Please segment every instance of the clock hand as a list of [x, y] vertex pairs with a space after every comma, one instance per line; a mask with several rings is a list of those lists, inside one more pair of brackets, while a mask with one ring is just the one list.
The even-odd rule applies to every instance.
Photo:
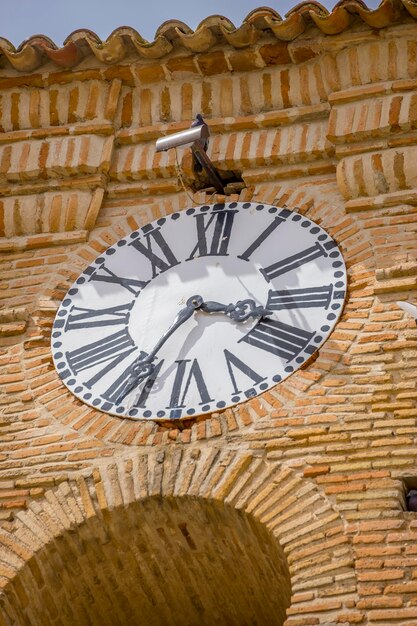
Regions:
[[177, 315], [172, 324], [157, 343], [153, 349], [144, 360], [147, 362], [151, 361], [155, 358], [156, 354], [172, 334], [186, 321], [191, 317], [195, 310], [199, 308], [203, 302], [202, 297], [198, 295], [194, 295], [188, 299], [186, 305]]
[[273, 313], [269, 310], [260, 305], [257, 305], [253, 299], [239, 300], [236, 304], [231, 303], [227, 305], [212, 301], [203, 302], [199, 307], [199, 309], [207, 313], [222, 312], [233, 320], [239, 322], [243, 322], [252, 317], [262, 317]]
[[136, 359], [131, 368], [131, 372], [123, 392], [123, 398], [133, 389], [151, 375], [155, 368], [154, 360], [158, 352], [172, 334], [186, 321], [191, 317], [196, 309], [200, 307], [203, 301], [201, 296], [195, 295], [188, 299], [185, 307], [181, 309], [171, 325], [158, 341], [150, 353], [147, 354], [143, 353]]
[[254, 300], [250, 299], [243, 300], [226, 305], [213, 301], [203, 302], [201, 295], [194, 295], [188, 299], [185, 307], [179, 312], [171, 325], [156, 344], [151, 352], [147, 354], [143, 353], [136, 359], [131, 368], [131, 373], [123, 390], [123, 398], [142, 382], [152, 374], [155, 368], [154, 360], [158, 352], [173, 333], [199, 309], [207, 313], [222, 312], [233, 320], [239, 322], [245, 321], [251, 317], [261, 317], [269, 314], [272, 312], [256, 304]]

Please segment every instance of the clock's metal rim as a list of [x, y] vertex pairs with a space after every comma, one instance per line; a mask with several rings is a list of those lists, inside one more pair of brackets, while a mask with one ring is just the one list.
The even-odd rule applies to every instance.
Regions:
[[[309, 218], [284, 206], [280, 207], [260, 202], [232, 202], [228, 203], [205, 204], [195, 207], [190, 207], [152, 221], [130, 233], [110, 246], [91, 263], [84, 270], [67, 291], [57, 312], [51, 335], [51, 348], [54, 365], [59, 377], [69, 391], [81, 402], [97, 410], [121, 419], [126, 419], [138, 422], [154, 421], [160, 423], [170, 423], [181, 422], [211, 415], [239, 405], [272, 389], [303, 367], [308, 360], [322, 348], [328, 340], [342, 314], [346, 303], [347, 287], [347, 271], [343, 256], [336, 242], [321, 226]], [[176, 220], [185, 215], [192, 215], [197, 211], [204, 212], [216, 207], [220, 207], [249, 209], [254, 208], [258, 211], [268, 208], [269, 213], [274, 213], [285, 210], [292, 214], [292, 221], [298, 221], [303, 220], [315, 229], [319, 230], [329, 241], [333, 241], [342, 265], [337, 268], [339, 272], [343, 271], [343, 278], [345, 294], [339, 308], [332, 313], [335, 317], [331, 320], [332, 324], [329, 334], [316, 346], [307, 345], [305, 349], [288, 363], [285, 368], [287, 374], [284, 378], [278, 374], [267, 377], [268, 382], [254, 386], [259, 386], [259, 392], [254, 389], [254, 393], [238, 399], [230, 403], [226, 401], [218, 401], [215, 407], [210, 406], [205, 410], [175, 417], [153, 415], [145, 416], [146, 410], [140, 415], [132, 415], [123, 414], [124, 406], [120, 407], [119, 413], [104, 407], [110, 403], [101, 400], [97, 403], [97, 397], [91, 402], [92, 394], [85, 388], [90, 397], [80, 397], [81, 389], [77, 392], [62, 378], [58, 369], [59, 359], [57, 360], [53, 345], [56, 335], [55, 324], [61, 310], [68, 296], [74, 295], [78, 290], [78, 285], [85, 283], [93, 267], [98, 263], [102, 263], [104, 255], [110, 256], [115, 253], [117, 249], [127, 244], [128, 240], [138, 237], [140, 232], [145, 232], [154, 225], [164, 225], [168, 219]], [[313, 347], [316, 349], [306, 354], [306, 350]], [[294, 367], [290, 364], [294, 362]]]

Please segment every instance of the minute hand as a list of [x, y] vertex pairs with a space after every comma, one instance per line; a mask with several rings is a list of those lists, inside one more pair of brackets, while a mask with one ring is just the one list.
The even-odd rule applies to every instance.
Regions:
[[155, 366], [153, 362], [158, 352], [172, 334], [185, 322], [191, 317], [196, 309], [200, 307], [202, 300], [201, 296], [195, 295], [188, 299], [185, 307], [179, 312], [171, 325], [159, 340], [150, 353], [144, 356], [143, 354], [135, 360], [131, 368], [131, 372], [123, 392], [123, 398], [125, 396], [153, 373]]
[[153, 361], [157, 353], [170, 336], [186, 321], [191, 317], [196, 309], [200, 308], [202, 301], [201, 296], [195, 295], [188, 299], [185, 307], [178, 313], [171, 326], [167, 330], [157, 343], [153, 349], [143, 361]]

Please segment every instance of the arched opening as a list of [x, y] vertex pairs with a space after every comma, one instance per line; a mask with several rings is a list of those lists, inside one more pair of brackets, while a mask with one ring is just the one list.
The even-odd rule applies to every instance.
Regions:
[[172, 498], [154, 497], [108, 511], [59, 536], [36, 553], [5, 589], [1, 599], [0, 624], [10, 626], [161, 626], [222, 626], [282, 626], [291, 595], [289, 571], [282, 549], [272, 534], [252, 516], [216, 501], [190, 497]]

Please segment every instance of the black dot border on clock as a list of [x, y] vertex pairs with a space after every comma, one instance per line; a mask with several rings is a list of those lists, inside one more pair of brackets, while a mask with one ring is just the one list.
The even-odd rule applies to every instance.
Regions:
[[[124, 238], [116, 242], [93, 261], [76, 280], [67, 292], [67, 296], [74, 296], [80, 291], [76, 285], [83, 285], [97, 266], [106, 262], [106, 256], [112, 256], [117, 249], [127, 245], [129, 239], [135, 239], [140, 236], [140, 232], [147, 232], [152, 229], [155, 221], [160, 226], [164, 225], [168, 218], [176, 221], [183, 215], [193, 216], [196, 211], [204, 212], [222, 210], [226, 207], [232, 209], [239, 205], [245, 211], [252, 208], [259, 212], [266, 208], [270, 214], [285, 210], [287, 218], [291, 215], [291, 220], [295, 222], [301, 222], [300, 227], [307, 229], [329, 251], [328, 256], [332, 259], [337, 259], [332, 262], [333, 276], [337, 281], [333, 286], [338, 290], [341, 303], [333, 301], [326, 319], [333, 322], [340, 314], [345, 295], [346, 287], [345, 280], [338, 280], [346, 276], [346, 271], [344, 261], [338, 259], [341, 255], [336, 243], [320, 226], [315, 224], [296, 211], [281, 207], [248, 202], [240, 203], [232, 202], [227, 205], [223, 203], [193, 207], [163, 217], [132, 232]], [[169, 419], [165, 411], [161, 409], [154, 414], [150, 409], [143, 410], [141, 416], [138, 408], [129, 409], [123, 405], [117, 407], [100, 397], [94, 397], [90, 391], [82, 385], [71, 390], [92, 407], [100, 409], [121, 418], [152, 419]], [[279, 373], [269, 377], [266, 382], [259, 383], [240, 394], [233, 394], [229, 400], [218, 400], [214, 406], [207, 404], [198, 409], [191, 407], [185, 410], [186, 416], [192, 416], [200, 411], [209, 414], [216, 410], [225, 408], [256, 396], [283, 380]], [[316, 335], [303, 351], [283, 368], [284, 372], [288, 375], [298, 368], [315, 352], [319, 349], [324, 339], [323, 335]], [[62, 346], [62, 341], [54, 341], [52, 348], [58, 374], [68, 388], [73, 386], [78, 382], [70, 377], [71, 373], [68, 369], [64, 370], [67, 365], [64, 361], [60, 361], [63, 355], [59, 351]], [[57, 316], [64, 319], [68, 312], [67, 308], [73, 301], [65, 296]], [[62, 338], [62, 332], [56, 329], [66, 323], [63, 319], [61, 323], [57, 320], [57, 327], [54, 323], [52, 336], [54, 340]], [[323, 333], [328, 333], [332, 327], [328, 324], [323, 324], [319, 330]], [[291, 365], [292, 361], [296, 366]]]
[[[134, 408], [130, 409], [122, 405], [117, 407], [99, 397], [93, 397], [92, 393], [86, 390], [83, 386], [80, 386], [72, 391], [76, 392], [87, 403], [94, 408], [99, 409], [120, 418], [131, 418], [148, 420], [179, 419], [186, 417], [191, 417], [198, 412], [193, 406], [185, 410], [186, 415], [181, 415], [175, 414], [171, 417], [167, 416], [165, 411], [158, 410], [155, 415], [151, 410], [145, 409], [139, 416], [139, 410]], [[232, 395], [230, 399], [232, 404], [225, 400], [220, 400], [216, 402], [215, 406], [208, 404], [201, 407], [202, 414], [209, 414], [217, 409], [221, 410], [227, 408], [244, 400], [248, 400], [256, 397], [263, 391], [265, 391], [283, 380], [281, 374], [276, 374], [268, 378], [268, 382], [259, 383], [243, 392], [243, 399], [241, 395]], [[311, 343], [304, 349], [302, 353], [292, 360], [297, 364], [296, 368], [289, 362], [284, 368], [284, 372], [289, 375], [297, 369], [315, 352], [319, 349], [319, 345], [314, 345]], [[318, 335], [312, 338], [314, 343], [319, 343], [323, 340], [322, 336]], [[75, 379], [71, 379], [64, 383], [68, 386], [72, 386], [77, 383]], [[322, 331], [327, 331], [329, 327], [322, 327]], [[55, 357], [61, 357], [60, 353], [56, 352]], [[285, 375], [284, 380], [289, 377]], [[67, 364], [62, 363], [63, 367]]]

